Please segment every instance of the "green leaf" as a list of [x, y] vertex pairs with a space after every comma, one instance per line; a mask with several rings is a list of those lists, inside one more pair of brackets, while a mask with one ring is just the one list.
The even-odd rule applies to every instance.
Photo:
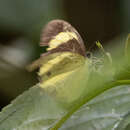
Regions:
[[126, 58], [129, 59], [130, 57], [130, 34], [128, 34], [126, 41], [125, 52]]
[[64, 114], [66, 112], [58, 103], [44, 92], [42, 88], [39, 87], [39, 85], [36, 85], [29, 90], [25, 92], [14, 100], [11, 104], [4, 108], [0, 114], [0, 130], [40, 130], [50, 127], [51, 125], [55, 123], [55, 121], [59, 119], [63, 113]]
[[61, 130], [63, 129], [66, 130], [86, 130], [87, 127], [87, 130], [114, 130], [112, 129], [123, 130], [129, 123], [130, 125], [130, 100], [129, 102], [130, 96], [130, 85], [124, 85], [126, 86], [121, 86], [114, 88], [111, 89], [98, 96], [86, 104], [82, 107], [69, 118], [66, 123], [62, 126]]

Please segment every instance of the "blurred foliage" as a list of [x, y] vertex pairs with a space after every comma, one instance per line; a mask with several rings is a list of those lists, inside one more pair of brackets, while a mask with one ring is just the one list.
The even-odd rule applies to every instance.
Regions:
[[[3, 97], [0, 101], [0, 108], [5, 105], [9, 103], [9, 101], [16, 97], [18, 95], [23, 91], [38, 81], [36, 77], [36, 75], [30, 73], [25, 70], [26, 65], [30, 64], [30, 63], [34, 58], [39, 57], [40, 54], [40, 50], [38, 46], [41, 29], [49, 20], [57, 18], [62, 18], [64, 17], [63, 12], [63, 5], [61, 0], [54, 1], [50, 0], [41, 0], [35, 1], [27, 0], [29, 1], [24, 0], [20, 1], [14, 0], [15, 1], [5, 0], [1, 0], [0, 3], [0, 92], [2, 97]], [[46, 49], [42, 49], [42, 54], [45, 50]]]
[[57, 18], [62, 16], [62, 1], [58, 0], [57, 1], [45, 0], [32, 1], [30, 0], [26, 1], [26, 0], [19, 1], [15, 0], [13, 1], [5, 0], [1, 0], [0, 3], [0, 25], [1, 31], [12, 31], [24, 33], [37, 33], [33, 30], [36, 29], [40, 27], [40, 23], [43, 26], [47, 21], [52, 19]]

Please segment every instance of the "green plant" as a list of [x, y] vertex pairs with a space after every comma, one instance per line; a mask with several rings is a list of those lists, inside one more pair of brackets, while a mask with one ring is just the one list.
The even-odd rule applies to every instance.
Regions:
[[[60, 90], [62, 84], [53, 84], [59, 91], [58, 96], [52, 92], [52, 93], [46, 91], [42, 88], [38, 84], [28, 90], [11, 102], [11, 104], [4, 108], [0, 114], [0, 130], [39, 130], [48, 129], [55, 130], [59, 129], [74, 130], [125, 130], [130, 129], [130, 100], [129, 102], [130, 94], [130, 64], [129, 57], [130, 59], [129, 50], [130, 41], [128, 36], [126, 45], [125, 54], [119, 57], [119, 55], [111, 58], [109, 54], [105, 52], [100, 44], [97, 44], [103, 53], [101, 58], [92, 59], [83, 66], [77, 71], [75, 71], [65, 79], [63, 81], [67, 82], [71, 80], [72, 86], [75, 81], [75, 75], [82, 79], [88, 81], [83, 83], [83, 81], [79, 80], [80, 87], [78, 89], [84, 88], [83, 91], [82, 96], [75, 98], [72, 97], [73, 100], [66, 100], [66, 98], [62, 98], [64, 94], [62, 89]], [[67, 86], [63, 89], [69, 91], [69, 89]], [[118, 50], [118, 53], [121, 53], [121, 50]], [[52, 90], [52, 87], [48, 88]], [[71, 99], [71, 97], [68, 98]]]

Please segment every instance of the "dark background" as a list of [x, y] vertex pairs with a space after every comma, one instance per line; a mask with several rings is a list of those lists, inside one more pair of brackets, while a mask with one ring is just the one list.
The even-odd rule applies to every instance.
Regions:
[[95, 46], [95, 41], [99, 41], [103, 44], [109, 44], [109, 42], [123, 34], [127, 34], [130, 30], [130, 7], [129, 9], [130, 1], [128, 0], [99, 0], [101, 1], [93, 0], [84, 0], [80, 1], [72, 0], [39, 0], [35, 1], [29, 0], [24, 0], [20, 1], [16, 0], [11, 1], [9, 0], [0, 0], [0, 108], [8, 104], [13, 99], [27, 89], [38, 82], [36, 72], [30, 73], [26, 71], [25, 67], [34, 60], [40, 56], [45, 50], [44, 48], [40, 48], [38, 44], [39, 44], [40, 33], [43, 26], [49, 21], [53, 19], [63, 19], [69, 22], [78, 30], [82, 37], [85, 43], [86, 49], [89, 50]]

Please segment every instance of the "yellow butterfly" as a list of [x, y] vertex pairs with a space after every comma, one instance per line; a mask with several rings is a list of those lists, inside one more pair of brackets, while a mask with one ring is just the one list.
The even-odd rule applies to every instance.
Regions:
[[89, 60], [86, 56], [86, 50], [82, 39], [76, 29], [67, 22], [63, 20], [51, 20], [45, 27], [41, 35], [41, 39], [40, 46], [48, 46], [47, 51], [46, 53], [42, 54], [40, 58], [34, 62], [29, 66], [29, 70], [31, 71], [39, 67], [40, 68], [38, 74], [40, 78], [40, 87], [47, 91], [48, 92], [52, 95], [55, 95], [56, 97], [64, 99], [66, 101], [73, 101], [80, 97], [82, 94], [84, 90], [84, 85], [85, 87], [88, 78], [86, 77], [86, 73], [88, 73]]

